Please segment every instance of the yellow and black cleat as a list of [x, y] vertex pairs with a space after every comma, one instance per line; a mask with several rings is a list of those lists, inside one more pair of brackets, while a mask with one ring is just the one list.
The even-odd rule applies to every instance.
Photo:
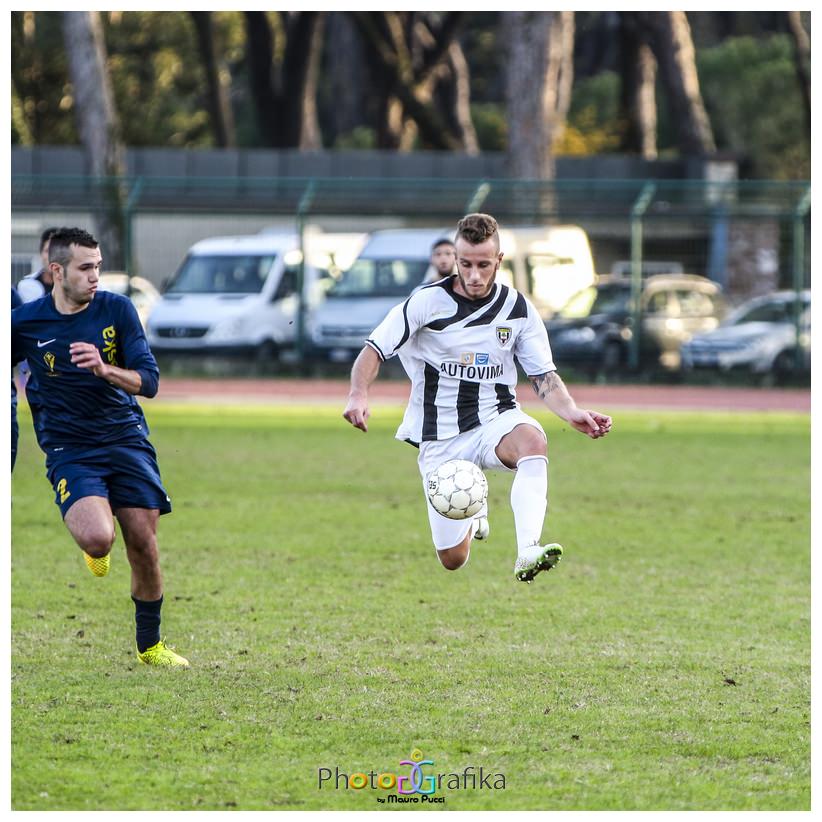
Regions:
[[85, 552], [83, 552], [83, 556], [89, 569], [95, 576], [100, 577], [106, 576], [110, 569], [110, 553], [103, 557], [96, 558], [91, 556]]
[[165, 640], [160, 640], [159, 642], [147, 649], [141, 653], [138, 650], [137, 657], [143, 663], [149, 665], [171, 667], [189, 667], [189, 661], [185, 658], [179, 655], [166, 645]]

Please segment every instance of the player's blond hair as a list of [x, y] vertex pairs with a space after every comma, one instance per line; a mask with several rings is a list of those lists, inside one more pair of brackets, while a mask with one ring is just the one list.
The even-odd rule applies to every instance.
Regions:
[[491, 215], [480, 213], [472, 213], [465, 216], [459, 221], [456, 234], [457, 239], [461, 238], [473, 245], [478, 245], [492, 238], [499, 249], [498, 223]]

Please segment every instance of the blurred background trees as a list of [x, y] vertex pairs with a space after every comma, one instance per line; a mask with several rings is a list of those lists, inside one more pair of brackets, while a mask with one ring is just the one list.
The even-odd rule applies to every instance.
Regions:
[[[514, 174], [550, 177], [554, 155], [634, 152], [646, 158], [728, 151], [739, 160], [742, 176], [777, 179], [810, 178], [810, 15], [806, 12], [407, 12], [117, 12], [99, 12], [108, 76], [123, 142], [130, 146], [332, 148], [440, 149], [466, 152], [509, 151]], [[12, 144], [81, 144], [77, 107], [82, 96], [70, 68], [71, 40], [63, 41], [63, 12], [12, 12]]]

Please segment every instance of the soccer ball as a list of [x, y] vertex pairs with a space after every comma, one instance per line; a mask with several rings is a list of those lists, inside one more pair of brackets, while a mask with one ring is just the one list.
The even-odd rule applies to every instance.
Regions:
[[478, 513], [486, 502], [488, 489], [486, 477], [478, 466], [468, 460], [452, 460], [444, 463], [427, 475], [427, 494], [432, 507], [440, 514], [450, 519], [457, 520], [467, 519]]

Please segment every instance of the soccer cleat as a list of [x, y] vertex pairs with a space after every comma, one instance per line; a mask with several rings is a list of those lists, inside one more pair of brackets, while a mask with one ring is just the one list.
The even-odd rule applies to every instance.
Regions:
[[490, 533], [490, 528], [488, 518], [483, 516], [474, 520], [475, 529], [474, 530], [473, 537], [478, 540], [484, 540], [488, 538]]
[[110, 554], [108, 554], [103, 557], [93, 557], [83, 551], [83, 556], [90, 571], [97, 577], [102, 577], [108, 574], [110, 567]]
[[138, 659], [145, 664], [157, 666], [180, 667], [189, 667], [189, 661], [176, 653], [166, 645], [165, 640], [161, 640], [143, 652], [137, 654]]
[[530, 583], [536, 575], [542, 571], [547, 571], [556, 566], [562, 557], [562, 548], [559, 544], [553, 543], [543, 546], [535, 545], [517, 557], [514, 570], [516, 580], [523, 582]]

